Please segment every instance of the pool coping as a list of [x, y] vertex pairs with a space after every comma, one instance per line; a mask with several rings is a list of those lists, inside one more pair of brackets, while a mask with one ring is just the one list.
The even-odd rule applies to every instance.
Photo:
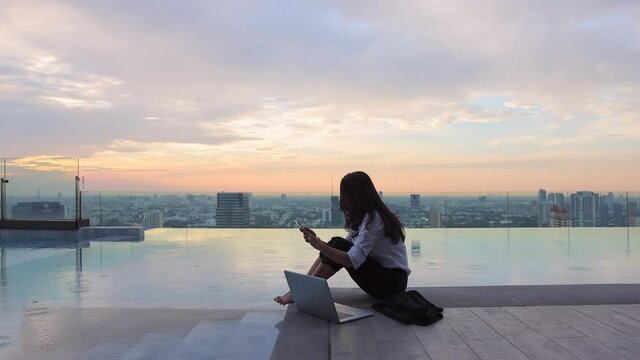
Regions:
[[[569, 305], [640, 304], [640, 284], [571, 284], [569, 285], [518, 285], [496, 286], [463, 286], [441, 287], [412, 287], [432, 302], [443, 307], [489, 307], [522, 306]], [[332, 288], [332, 293], [336, 302], [355, 307], [368, 307], [376, 301], [357, 288]]]

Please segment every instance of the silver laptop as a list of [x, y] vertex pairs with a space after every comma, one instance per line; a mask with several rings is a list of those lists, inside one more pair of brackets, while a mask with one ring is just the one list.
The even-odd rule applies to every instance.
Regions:
[[299, 311], [318, 317], [338, 323], [343, 323], [371, 316], [374, 314], [368, 311], [350, 307], [340, 304], [334, 303], [327, 281], [321, 278], [301, 274], [288, 271], [284, 271], [287, 282], [292, 293], [293, 299]]

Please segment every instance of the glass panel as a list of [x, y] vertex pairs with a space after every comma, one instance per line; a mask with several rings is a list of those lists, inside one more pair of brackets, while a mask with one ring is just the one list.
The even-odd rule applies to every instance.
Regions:
[[500, 193], [496, 192], [484, 193], [465, 192], [463, 193], [446, 193], [444, 203], [444, 227], [451, 228], [481, 228], [508, 227], [511, 221], [509, 212], [507, 194], [506, 192]]
[[550, 210], [550, 207], [541, 208], [537, 199], [537, 193], [533, 192], [508, 192], [509, 202], [509, 208], [508, 208], [511, 227], [514, 228], [520, 228], [543, 227], [544, 214], [541, 210]]
[[[640, 226], [639, 193], [629, 193], [629, 199], [627, 204], [626, 193], [602, 193], [568, 192], [546, 193], [543, 202], [538, 192], [501, 192], [479, 193], [382, 193], [382, 199], [392, 212], [398, 214], [406, 228], [494, 228], [569, 227], [590, 227], [628, 226]], [[217, 215], [218, 208], [217, 192], [170, 193], [162, 192], [108, 192], [84, 191], [83, 196], [83, 218], [89, 218], [93, 226], [134, 226], [178, 228], [202, 228], [229, 227]], [[340, 209], [337, 195], [332, 203], [330, 193], [244, 193], [249, 202], [249, 218], [247, 228], [294, 228], [296, 219], [311, 228], [342, 228], [344, 219]], [[592, 210], [571, 209], [572, 196], [574, 203]]]
[[7, 199], [8, 218], [15, 219], [40, 220], [51, 220], [76, 219], [76, 200], [75, 196], [76, 184], [75, 180], [78, 173], [78, 160], [73, 158], [37, 156], [39, 157], [28, 157], [7, 159]]
[[634, 192], [629, 192], [625, 194], [627, 202], [626, 210], [627, 220], [627, 225], [630, 227], [640, 227], [640, 193]]

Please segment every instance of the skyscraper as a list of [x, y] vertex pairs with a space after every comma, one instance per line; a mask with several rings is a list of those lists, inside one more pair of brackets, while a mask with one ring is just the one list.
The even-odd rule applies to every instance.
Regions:
[[562, 193], [549, 193], [547, 197], [547, 201], [551, 202], [552, 204], [557, 205], [560, 209], [565, 208], [564, 194]]
[[160, 211], [151, 211], [153, 212], [148, 212], [144, 213], [143, 220], [143, 226], [145, 229], [162, 228], [164, 225], [164, 214]]
[[331, 199], [331, 225], [335, 227], [343, 227], [344, 225], [344, 217], [340, 208], [340, 201], [339, 196], [331, 196], [330, 201]]
[[233, 228], [240, 228], [249, 227], [250, 223], [250, 214], [249, 203], [250, 193], [240, 192], [223, 192], [217, 194], [216, 223], [216, 227]]
[[322, 212], [322, 220], [323, 224], [327, 225], [331, 225], [331, 210], [330, 208], [328, 209], [324, 209]]
[[636, 202], [628, 202], [628, 210], [627, 208], [628, 216], [631, 218], [636, 217], [638, 214], [638, 203]]
[[550, 212], [551, 214], [549, 227], [571, 227], [571, 220], [568, 213], [566, 208], [559, 209], [558, 205], [553, 205]]
[[599, 195], [590, 191], [580, 191], [571, 195], [571, 203], [570, 214], [575, 227], [596, 227], [596, 199]]
[[558, 206], [548, 201], [542, 201], [538, 203], [538, 227], [549, 227], [551, 224], [551, 211], [553, 206]]
[[538, 198], [539, 201], [542, 202], [546, 202], [547, 200], [547, 193], [545, 189], [539, 189]]
[[410, 206], [412, 209], [419, 208], [420, 206], [420, 195], [418, 194], [411, 194], [410, 197]]
[[433, 228], [441, 228], [442, 226], [442, 213], [434, 209], [430, 209], [429, 212], [429, 217], [430, 227]]
[[607, 196], [603, 195], [601, 195], [598, 207], [598, 213], [597, 222], [598, 226], [602, 227], [606, 227], [609, 226], [609, 206], [607, 200]]
[[613, 217], [612, 215], [613, 222], [613, 226], [616, 227], [620, 227], [625, 226], [626, 222], [626, 219], [624, 215], [623, 209], [623, 205], [619, 203], [613, 203], [612, 209]]

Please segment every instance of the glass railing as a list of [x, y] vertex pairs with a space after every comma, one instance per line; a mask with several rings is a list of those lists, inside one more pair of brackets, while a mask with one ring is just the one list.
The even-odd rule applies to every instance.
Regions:
[[[545, 227], [630, 227], [640, 226], [638, 206], [640, 202], [640, 193], [634, 192], [599, 193], [569, 192], [553, 193], [541, 200], [537, 192], [472, 192], [466, 193], [397, 193], [383, 194], [383, 200], [392, 211], [397, 214], [406, 228], [522, 228]], [[89, 218], [93, 226], [142, 226], [146, 228], [167, 227], [196, 228], [229, 227], [274, 228], [290, 228], [295, 226], [295, 219], [312, 228], [338, 228], [343, 226], [343, 217], [330, 193], [309, 194], [297, 193], [246, 193], [236, 196], [248, 198], [245, 205], [233, 205], [229, 208], [218, 207], [217, 192], [171, 193], [149, 192], [102, 192], [91, 191], [83, 193], [82, 218]], [[238, 223], [224, 223], [228, 220], [226, 213], [233, 213]]]
[[[3, 219], [34, 220], [87, 219], [95, 226], [141, 226], [147, 228], [169, 227], [190, 228], [236, 227], [255, 228], [293, 228], [297, 220], [312, 228], [339, 228], [344, 226], [344, 217], [339, 208], [338, 197], [329, 193], [242, 193], [194, 192], [189, 193], [84, 191], [79, 159], [59, 157], [24, 157], [9, 159], [1, 159], [2, 189], [0, 196]], [[407, 228], [511, 228], [554, 227], [640, 227], [640, 192], [577, 191], [543, 192], [504, 192], [381, 193], [383, 200]]]
[[4, 188], [2, 192], [2, 202], [3, 218], [9, 220], [53, 220], [76, 219], [79, 215], [79, 201], [77, 193], [79, 174], [78, 158], [54, 157], [39, 156], [37, 157], [29, 157], [0, 159], [2, 168], [2, 176]]

